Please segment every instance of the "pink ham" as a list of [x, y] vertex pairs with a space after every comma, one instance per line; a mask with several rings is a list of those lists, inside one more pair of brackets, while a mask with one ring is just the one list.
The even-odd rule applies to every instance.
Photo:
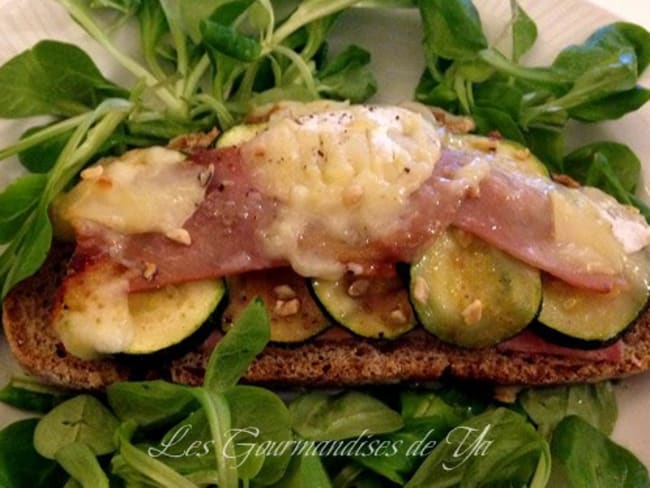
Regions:
[[213, 169], [213, 175], [208, 186], [204, 202], [184, 226], [191, 236], [192, 242], [189, 246], [175, 242], [159, 234], [149, 234], [131, 235], [124, 238], [120, 260], [129, 267], [137, 267], [149, 262], [156, 266], [156, 273], [153, 279], [147, 281], [140, 272], [131, 282], [131, 290], [136, 291], [177, 283], [236, 274], [258, 269], [266, 269], [282, 264], [266, 257], [258, 230], [270, 224], [275, 215], [275, 202], [266, 198], [252, 186], [248, 178], [238, 150], [234, 148], [228, 148], [218, 151], [206, 151], [193, 156], [194, 162]]
[[609, 346], [597, 349], [586, 350], [560, 346], [549, 342], [527, 329], [521, 333], [505, 342], [499, 344], [497, 347], [500, 351], [509, 352], [516, 352], [532, 354], [544, 354], [562, 357], [573, 358], [588, 361], [601, 361], [614, 363], [622, 361], [624, 352], [624, 345], [622, 339]]
[[[97, 233], [97, 226], [92, 227], [93, 234], [87, 235], [78, 232], [77, 239], [76, 260], [85, 261], [91, 254], [106, 253], [105, 248], [111, 248], [113, 257], [130, 269], [139, 270], [131, 280], [131, 291], [141, 291], [171, 284], [230, 275], [288, 265], [287, 261], [270, 259], [265, 255], [263, 237], [260, 231], [268, 226], [276, 215], [277, 203], [265, 196], [253, 186], [239, 151], [235, 147], [201, 152], [191, 157], [198, 164], [215, 169], [204, 202], [184, 226], [192, 238], [192, 244], [188, 246], [173, 241], [160, 234], [138, 234], [120, 237], [118, 244], [112, 243], [113, 235]], [[449, 225], [462, 199], [458, 188], [450, 186], [444, 176], [444, 167], [459, 165], [455, 157], [445, 157], [437, 166], [438, 170], [428, 183], [413, 195], [409, 212], [403, 216], [398, 231], [366, 246], [357, 246], [330, 238], [315, 225], [299, 239], [300, 245], [314, 253], [334, 258], [370, 275], [384, 274], [394, 263], [411, 260], [418, 248]], [[155, 265], [156, 275], [145, 278], [143, 271], [147, 263]]]
[[[412, 260], [418, 250], [452, 223], [482, 238], [509, 253], [576, 286], [602, 291], [609, 291], [620, 278], [616, 276], [583, 272], [576, 268], [570, 257], [557, 252], [553, 238], [548, 196], [539, 182], [535, 183], [520, 175], [509, 175], [495, 167], [482, 181], [478, 195], [470, 193], [466, 184], [453, 178], [455, 170], [476, 156], [445, 148], [429, 181], [412, 195], [407, 213], [403, 215], [395, 232], [360, 246], [334, 240], [322, 232], [317, 224], [307, 228], [298, 243], [318, 255], [330, 257], [369, 272], [380, 270], [388, 264]], [[284, 259], [271, 259], [266, 255], [262, 230], [268, 227], [276, 215], [279, 203], [262, 194], [252, 183], [251, 172], [237, 147], [217, 150], [206, 150], [191, 157], [195, 163], [215, 169], [204, 202], [184, 226], [193, 240], [189, 246], [175, 242], [159, 234], [145, 234], [122, 236], [119, 243], [106, 244], [112, 257], [131, 269], [137, 271], [131, 281], [131, 291], [138, 291], [160, 287], [164, 285], [270, 268], [288, 264]], [[82, 256], [95, 253], [102, 247], [97, 236], [79, 235], [77, 255]], [[145, 278], [143, 270], [155, 264], [156, 273]]]
[[553, 214], [548, 191], [557, 186], [549, 180], [546, 184], [538, 178], [532, 180], [520, 174], [507, 173], [497, 168], [493, 168], [490, 175], [481, 181], [479, 196], [464, 201], [454, 219], [453, 224], [480, 237], [484, 240], [518, 258], [534, 267], [550, 273], [572, 285], [604, 292], [610, 291], [615, 284], [623, 284], [621, 280], [608, 274], [589, 272], [578, 267], [571, 254], [563, 253], [553, 235]]

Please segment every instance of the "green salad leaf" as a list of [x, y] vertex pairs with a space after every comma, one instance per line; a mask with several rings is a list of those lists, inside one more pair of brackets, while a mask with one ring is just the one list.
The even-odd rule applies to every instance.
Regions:
[[512, 13], [512, 55], [513, 61], [518, 62], [522, 56], [528, 52], [536, 42], [537, 36], [537, 29], [536, 25], [516, 0], [511, 0], [510, 4]]
[[293, 421], [292, 428], [304, 439], [317, 441], [322, 440], [336, 440], [395, 431], [403, 427], [403, 421], [400, 415], [375, 398], [358, 392], [351, 391], [334, 396], [319, 392], [314, 392], [303, 395], [292, 402], [289, 406]]
[[[273, 488], [300, 488], [308, 486], [311, 488], [330, 488], [333, 486], [326, 471], [319, 457], [315, 456], [301, 455], [292, 457], [283, 477], [276, 483], [270, 486]], [[334, 486], [343, 486], [339, 484]]]
[[54, 459], [60, 449], [74, 443], [80, 443], [86, 445], [97, 455], [109, 454], [115, 450], [113, 435], [119, 424], [114, 415], [98, 400], [94, 397], [89, 395], [80, 395], [60, 404], [51, 411], [39, 422], [34, 433], [34, 446], [39, 454], [49, 459]]
[[108, 98], [127, 96], [128, 92], [114, 84], [105, 78], [88, 55], [75, 45], [56, 41], [45, 40], [38, 43], [31, 49], [20, 54], [8, 61], [0, 70], [0, 118], [19, 118], [40, 115], [72, 116], [82, 114], [95, 107], [102, 101]]
[[[492, 483], [508, 484], [512, 486], [522, 486], [528, 483], [536, 472], [540, 458], [548, 455], [549, 446], [523, 416], [503, 408], [497, 408], [472, 418], [450, 431], [442, 442], [431, 453], [406, 485], [409, 488], [424, 487], [469, 486], [488, 485]], [[544, 487], [544, 481], [535, 481]]]
[[550, 486], [579, 488], [603, 488], [607, 487], [636, 488], [646, 487], [650, 485], [650, 479], [647, 468], [642, 465], [629, 451], [613, 442], [602, 432], [578, 416], [568, 416], [558, 424], [553, 434], [551, 445], [551, 450], [553, 462], [553, 472]]
[[71, 476], [75, 480], [84, 488], [109, 488], [109, 480], [99, 463], [95, 454], [87, 444], [83, 443], [74, 442], [61, 448], [56, 452], [55, 459]]
[[[470, 0], [420, 0], [419, 7], [423, 22], [425, 41], [425, 48], [428, 60], [433, 60], [437, 58], [454, 59], [474, 59], [476, 52], [486, 48], [488, 44], [483, 31], [478, 11]], [[428, 61], [430, 71], [435, 76], [437, 70], [430, 65]]]
[[617, 407], [613, 387], [609, 381], [596, 384], [584, 384], [543, 388], [532, 388], [524, 390], [520, 395], [519, 399], [524, 409], [544, 437], [548, 439], [558, 423], [568, 416], [576, 415], [608, 435], [612, 433], [617, 416]]
[[238, 321], [217, 345], [210, 359], [205, 376], [205, 387], [214, 392], [223, 392], [236, 385], [256, 356], [261, 353], [270, 339], [270, 330], [265, 306], [261, 299], [255, 299], [244, 311]]
[[157, 428], [161, 426], [172, 424], [183, 418], [198, 406], [192, 393], [186, 387], [159, 380], [154, 381], [136, 382], [120, 382], [110, 385], [106, 391], [109, 404], [112, 410], [121, 421], [131, 420], [143, 428]]
[[70, 396], [68, 392], [51, 387], [43, 385], [32, 380], [22, 378], [14, 377], [10, 381], [4, 388], [0, 389], [0, 401], [8, 405], [21, 409], [33, 412], [47, 413]]
[[15, 422], [0, 431], [0, 486], [7, 487], [22, 487], [49, 488], [55, 486], [62, 486], [66, 478], [65, 473], [55, 461], [44, 458], [35, 450], [32, 439], [39, 420], [32, 418]]
[[[225, 395], [228, 402], [232, 407], [232, 423], [233, 429], [231, 433], [239, 466], [240, 477], [253, 480], [257, 483], [264, 485], [270, 485], [279, 481], [283, 476], [292, 457], [291, 444], [293, 437], [289, 412], [283, 401], [274, 393], [259, 387], [238, 385], [228, 391]], [[259, 468], [247, 476], [242, 476], [246, 468], [259, 462]], [[274, 450], [267, 450], [264, 446], [279, 446]], [[307, 467], [312, 464], [307, 461]]]

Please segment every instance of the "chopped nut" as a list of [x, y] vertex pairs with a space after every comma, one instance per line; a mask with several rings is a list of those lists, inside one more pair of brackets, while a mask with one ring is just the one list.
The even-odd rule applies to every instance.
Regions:
[[364, 272], [364, 268], [361, 264], [355, 263], [347, 263], [346, 268], [356, 276], [360, 275]]
[[199, 150], [207, 148], [211, 145], [220, 133], [220, 131], [216, 128], [214, 128], [208, 132], [203, 133], [203, 132], [184, 134], [176, 137], [170, 141], [167, 147], [187, 154], [195, 153]]
[[103, 175], [104, 167], [100, 165], [96, 165], [90, 167], [83, 170], [80, 175], [82, 179], [86, 180], [90, 180], [94, 181], [99, 179]]
[[425, 280], [421, 277], [417, 277], [414, 282], [413, 293], [414, 297], [418, 302], [422, 303], [426, 303], [429, 295], [429, 289], [428, 285]]
[[349, 296], [354, 297], [359, 297], [363, 295], [368, 291], [370, 284], [368, 280], [363, 279], [359, 279], [354, 281], [348, 288], [347, 292]]
[[517, 396], [519, 392], [522, 388], [518, 386], [495, 386], [494, 388], [493, 397], [498, 401], [504, 403], [512, 404], [517, 400]]
[[390, 318], [394, 323], [399, 324], [404, 324], [406, 323], [408, 319], [406, 315], [403, 311], [399, 309], [394, 309], [390, 314]]
[[531, 153], [529, 149], [528, 148], [524, 148], [516, 151], [514, 153], [515, 158], [519, 160], [525, 160], [530, 157]]
[[288, 300], [296, 297], [296, 293], [293, 288], [288, 285], [284, 284], [284, 285], [275, 286], [273, 290], [276, 297], [281, 300]]
[[458, 134], [463, 134], [471, 132], [476, 128], [475, 122], [472, 118], [464, 116], [457, 116], [438, 108], [432, 108], [431, 111], [437, 121], [444, 125], [450, 132]]
[[188, 246], [191, 245], [192, 241], [191, 237], [188, 231], [182, 228], [177, 228], [179, 229], [174, 229], [165, 233], [165, 236], [174, 241]]
[[343, 204], [347, 207], [352, 207], [357, 205], [361, 200], [363, 196], [364, 192], [363, 187], [357, 184], [353, 184], [346, 187], [343, 191], [342, 198]]
[[153, 263], [149, 262], [145, 262], [144, 266], [143, 277], [148, 281], [152, 281], [155, 276], [157, 272], [157, 266]]
[[471, 141], [471, 145], [476, 149], [486, 152], [492, 152], [496, 151], [499, 142], [495, 139], [489, 138], [480, 138], [476, 138]]
[[565, 300], [564, 300], [562, 304], [562, 308], [566, 310], [570, 310], [574, 308], [577, 304], [577, 299], [572, 297]]
[[276, 301], [274, 309], [274, 314], [281, 317], [285, 317], [289, 316], [294, 315], [300, 310], [300, 301], [296, 298], [286, 301], [280, 300]]
[[558, 174], [552, 173], [551, 177], [553, 181], [569, 188], [580, 188], [581, 184], [568, 175], [562, 174]]
[[481, 319], [482, 315], [482, 303], [479, 299], [475, 299], [474, 301], [463, 310], [462, 315], [466, 324], [471, 325], [476, 324]]
[[199, 182], [202, 187], [207, 187], [210, 182], [211, 181], [214, 174], [214, 165], [210, 164], [207, 169], [203, 170], [199, 173], [198, 178]]
[[498, 131], [496, 130], [492, 130], [494, 131], [491, 131], [487, 134], [489, 138], [497, 140], [501, 140], [503, 139], [503, 135]]

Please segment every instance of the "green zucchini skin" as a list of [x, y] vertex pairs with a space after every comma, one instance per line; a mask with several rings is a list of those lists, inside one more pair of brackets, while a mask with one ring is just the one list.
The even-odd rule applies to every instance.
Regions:
[[135, 338], [129, 349], [123, 352], [129, 355], [147, 355], [170, 349], [175, 346], [179, 346], [204, 328], [218, 312], [226, 292], [224, 280], [218, 279], [166, 287], [162, 289], [138, 294], [132, 294], [129, 299], [137, 327]]
[[231, 327], [253, 298], [258, 297], [262, 298], [269, 313], [271, 336], [271, 341], [282, 343], [296, 343], [303, 342], [322, 332], [330, 325], [330, 321], [315, 302], [310, 292], [306, 279], [300, 276], [289, 268], [278, 268], [278, 269], [247, 273], [226, 279], [229, 300], [222, 316], [222, 329], [227, 330]]
[[333, 320], [357, 335], [368, 338], [379, 339], [394, 339], [404, 334], [417, 326], [416, 318], [409, 301], [407, 288], [398, 274], [388, 277], [356, 277], [349, 273], [338, 280], [334, 281], [315, 279], [310, 280], [311, 290], [321, 307]]
[[633, 285], [628, 289], [604, 294], [575, 288], [549, 276], [544, 276], [543, 285], [543, 301], [541, 310], [534, 327], [537, 332], [554, 342], [571, 347], [590, 349], [605, 347], [617, 341], [626, 330], [637, 321], [647, 308], [650, 293], [644, 284], [632, 281]]
[[542, 294], [541, 279], [538, 271], [500, 251], [481, 240], [455, 228], [451, 228], [438, 238], [411, 267], [410, 295], [418, 318], [424, 327], [443, 341], [466, 348], [481, 348], [497, 344], [515, 335], [531, 323], [539, 311]]

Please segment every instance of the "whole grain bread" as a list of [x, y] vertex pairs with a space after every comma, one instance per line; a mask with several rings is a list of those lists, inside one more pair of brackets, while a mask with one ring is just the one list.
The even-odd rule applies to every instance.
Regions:
[[[615, 363], [550, 355], [500, 351], [495, 347], [476, 350], [462, 349], [445, 344], [423, 330], [416, 330], [396, 340], [380, 341], [359, 338], [339, 328], [333, 328], [303, 344], [288, 346], [271, 345], [260, 355], [247, 372], [246, 380], [253, 383], [288, 386], [346, 386], [429, 381], [447, 377], [486, 381], [496, 384], [539, 385], [601, 380], [629, 376], [650, 369], [650, 312], [646, 312], [624, 335], [624, 360]], [[64, 275], [69, 249], [58, 245], [40, 272], [17, 286], [6, 298], [3, 305], [3, 323], [6, 338], [17, 361], [27, 371], [46, 382], [70, 388], [99, 390], [117, 381], [161, 378], [192, 385], [201, 383], [210, 353], [221, 333], [217, 330], [195, 348], [172, 355], [160, 355], [135, 359], [122, 356], [90, 361], [78, 359], [67, 352], [50, 325], [50, 316], [56, 293]]]

